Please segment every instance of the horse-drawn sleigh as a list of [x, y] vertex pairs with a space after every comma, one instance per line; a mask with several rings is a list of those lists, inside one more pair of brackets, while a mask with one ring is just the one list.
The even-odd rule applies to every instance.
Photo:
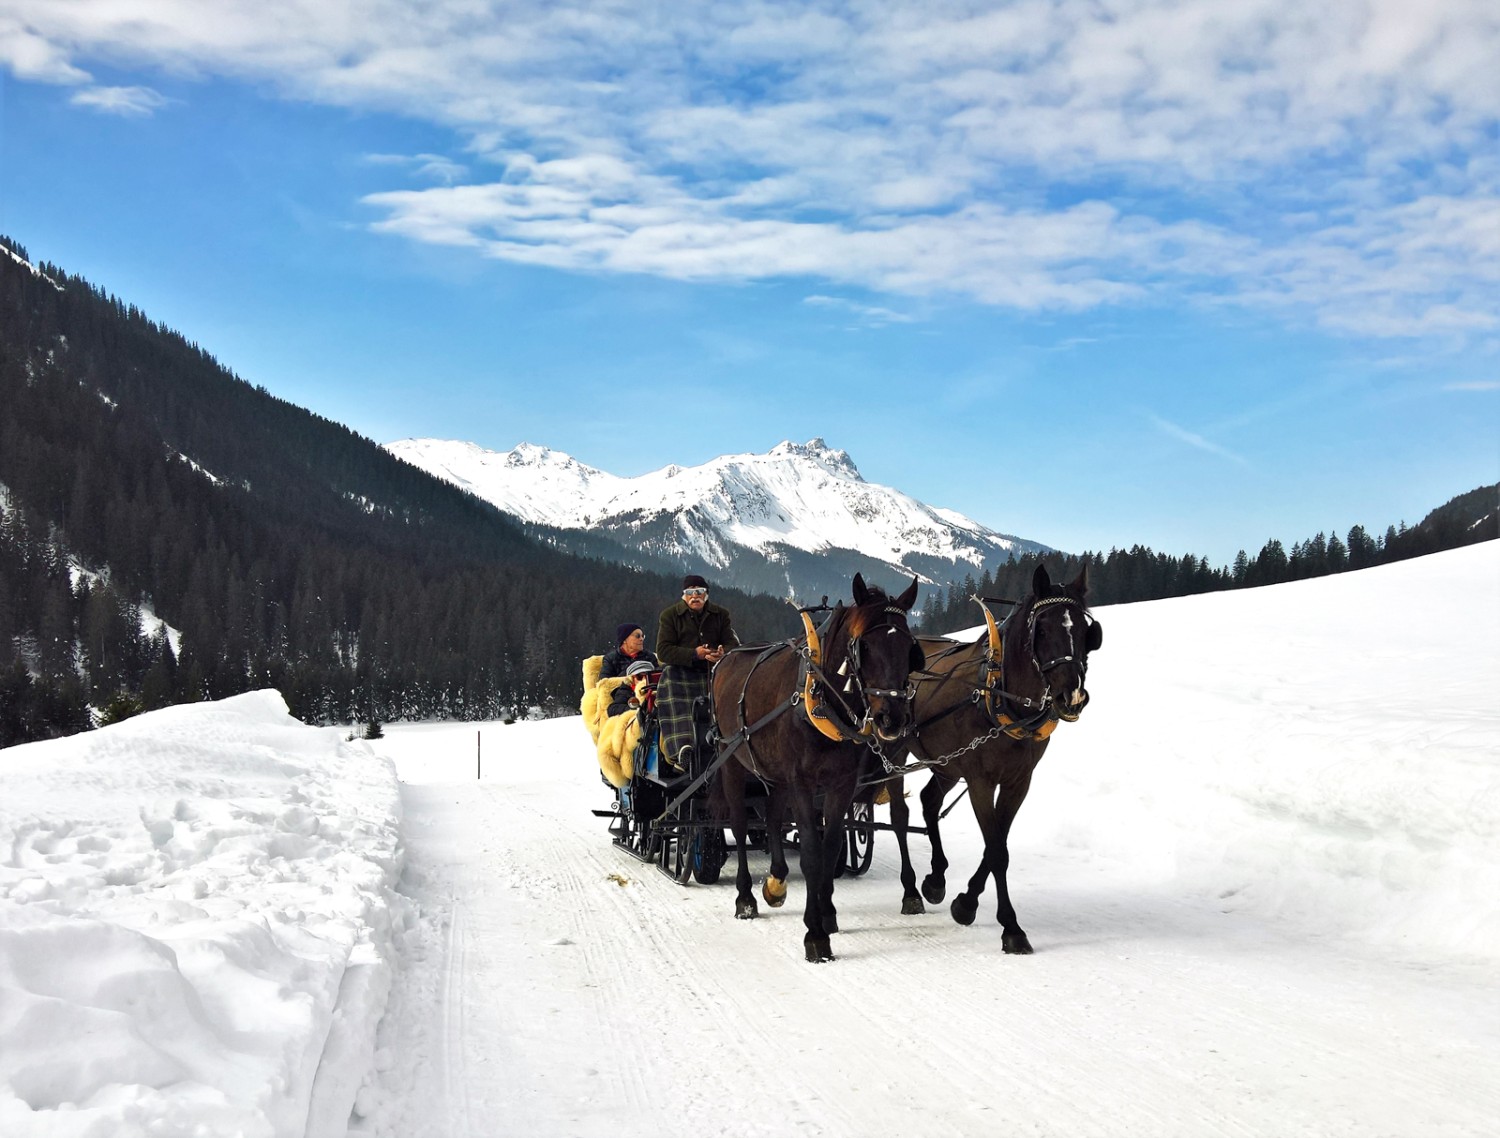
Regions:
[[[759, 910], [750, 888], [749, 851], [763, 848], [772, 859], [761, 897], [774, 907], [785, 899], [785, 847], [795, 844], [807, 890], [804, 945], [808, 961], [832, 960], [830, 934], [838, 930], [832, 880], [842, 872], [861, 874], [870, 867], [875, 829], [894, 830], [902, 859], [903, 913], [923, 912], [908, 849], [909, 817], [901, 779], [923, 768], [934, 772], [921, 798], [934, 861], [923, 891], [934, 904], [943, 898], [946, 865], [937, 824], [943, 795], [963, 778], [985, 839], [985, 857], [950, 911], [959, 923], [971, 923], [988, 876], [996, 878], [1005, 952], [1030, 952], [1006, 890], [1007, 834], [1056, 722], [1076, 719], [1089, 699], [1083, 685], [1089, 651], [1099, 646], [1099, 629], [1085, 609], [1086, 576], [1056, 588], [1040, 566], [1029, 594], [1001, 624], [984, 604], [989, 636], [972, 644], [913, 635], [906, 624], [917, 582], [896, 599], [854, 577], [854, 605], [801, 610], [806, 632], [794, 640], [733, 650], [714, 669], [710, 696], [694, 705], [694, 744], [678, 766], [663, 757], [648, 694], [637, 716], [629, 761], [606, 778], [617, 792], [613, 808], [605, 811], [616, 844], [681, 881], [716, 882], [730, 853], [737, 855], [735, 916], [753, 919]], [[872, 801], [881, 786], [890, 788], [890, 826], [874, 821]], [[818, 628], [812, 614], [827, 614]]]
[[[582, 704], [586, 718], [592, 718], [604, 779], [617, 793], [612, 809], [593, 812], [609, 819], [614, 842], [641, 860], [653, 863], [679, 882], [713, 883], [732, 848], [723, 839], [728, 817], [719, 771], [742, 749], [750, 770], [760, 772], [764, 762], [776, 763], [772, 736], [764, 731], [795, 708], [807, 709], [821, 739], [844, 743], [875, 735], [888, 720], [880, 705], [882, 689], [875, 688], [876, 712], [851, 710], [863, 706], [865, 666], [852, 667], [845, 660], [845, 625], [854, 607], [820, 605], [798, 610], [806, 623], [806, 635], [799, 639], [733, 649], [714, 674], [715, 686], [691, 703], [692, 743], [684, 752], [665, 744], [661, 710], [670, 700], [671, 673], [644, 674], [636, 685], [636, 710], [612, 725], [602, 717], [612, 684], [598, 686], [597, 657], [585, 663], [585, 689], [598, 691]], [[721, 676], [743, 669], [747, 680], [737, 688], [736, 711], [755, 706], [763, 684], [790, 665], [799, 672], [794, 690], [767, 715], [725, 736], [713, 712]], [[844, 840], [837, 871], [860, 875], [870, 867], [874, 826], [871, 808], [874, 786], [848, 809], [844, 822]], [[745, 798], [750, 849], [768, 846], [768, 783], [751, 778]], [[868, 607], [891, 603], [899, 613], [904, 631], [906, 610], [855, 578], [855, 593]], [[800, 849], [801, 829], [788, 817], [779, 829], [785, 845]], [[845, 670], [838, 685], [830, 683], [823, 664]], [[821, 630], [814, 625], [813, 616], [825, 616]], [[855, 766], [870, 759], [855, 752]], [[850, 686], [848, 694], [830, 690], [837, 686]], [[885, 726], [886, 739], [896, 738]]]

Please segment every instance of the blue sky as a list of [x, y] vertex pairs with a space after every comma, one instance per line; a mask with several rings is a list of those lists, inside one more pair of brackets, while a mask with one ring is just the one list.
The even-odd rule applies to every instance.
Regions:
[[1406, 519], [1500, 474], [1500, 9], [1488, 0], [1307, 6], [1282, 0], [979, 4], [578, 4], [285, 0], [0, 0], [0, 231], [185, 333], [245, 378], [381, 441], [415, 435], [466, 439], [500, 450], [529, 440], [623, 476], [819, 436], [848, 451], [865, 475], [1009, 532], [1077, 551], [1138, 543], [1227, 563], [1238, 549]]

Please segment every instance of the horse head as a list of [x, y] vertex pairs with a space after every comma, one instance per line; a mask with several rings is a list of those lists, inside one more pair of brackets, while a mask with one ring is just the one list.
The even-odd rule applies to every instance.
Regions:
[[908, 626], [907, 616], [917, 596], [917, 578], [900, 596], [891, 599], [882, 588], [866, 585], [859, 573], [853, 579], [853, 603], [846, 620], [848, 662], [846, 692], [863, 698], [866, 723], [884, 741], [894, 741], [906, 733], [913, 724], [911, 672], [922, 671], [926, 659]]
[[1033, 578], [1032, 601], [1025, 625], [1028, 648], [1044, 686], [1044, 691], [1059, 718], [1070, 721], [1078, 719], [1089, 698], [1085, 685], [1089, 653], [1102, 645], [1102, 627], [1087, 610], [1085, 602], [1088, 589], [1086, 564], [1072, 583], [1054, 587], [1044, 565], [1039, 564]]

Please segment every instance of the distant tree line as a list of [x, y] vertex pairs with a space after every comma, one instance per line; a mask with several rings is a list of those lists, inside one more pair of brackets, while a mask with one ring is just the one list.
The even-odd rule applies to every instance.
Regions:
[[[562, 711], [577, 704], [581, 657], [609, 649], [616, 624], [631, 619], [654, 631], [655, 616], [679, 595], [679, 578], [566, 554], [535, 540], [495, 508], [403, 462], [345, 427], [279, 400], [233, 376], [204, 351], [129, 306], [48, 264], [37, 274], [0, 254], [0, 745], [64, 734], [147, 708], [275, 686], [300, 718], [315, 723], [432, 718], [488, 718]], [[747, 638], [774, 639], [796, 632], [797, 619], [783, 601], [719, 590]]]
[[1254, 558], [1241, 549], [1230, 566], [1213, 567], [1207, 559], [1190, 554], [1174, 557], [1140, 545], [1099, 553], [1034, 555], [1011, 559], [943, 589], [930, 592], [919, 616], [922, 629], [933, 632], [950, 631], [982, 623], [980, 611], [970, 598], [975, 595], [1021, 599], [1028, 591], [1038, 560], [1045, 561], [1054, 580], [1072, 580], [1087, 565], [1090, 603], [1100, 605], [1133, 602], [1273, 584], [1367, 568], [1500, 537], [1500, 483], [1465, 493], [1434, 510], [1418, 526], [1391, 525], [1378, 537], [1357, 524], [1341, 539], [1337, 533], [1319, 533], [1288, 548], [1278, 539], [1269, 539]]

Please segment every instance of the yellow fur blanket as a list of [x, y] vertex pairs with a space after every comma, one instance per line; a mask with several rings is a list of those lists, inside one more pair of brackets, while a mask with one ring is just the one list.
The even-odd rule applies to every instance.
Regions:
[[636, 710], [632, 709], [612, 717], [606, 714], [616, 687], [627, 682], [625, 677], [599, 678], [603, 665], [603, 654], [586, 658], [583, 662], [583, 692], [580, 708], [584, 721], [595, 743], [598, 761], [605, 778], [615, 787], [626, 786], [634, 772], [634, 751], [641, 735]]

